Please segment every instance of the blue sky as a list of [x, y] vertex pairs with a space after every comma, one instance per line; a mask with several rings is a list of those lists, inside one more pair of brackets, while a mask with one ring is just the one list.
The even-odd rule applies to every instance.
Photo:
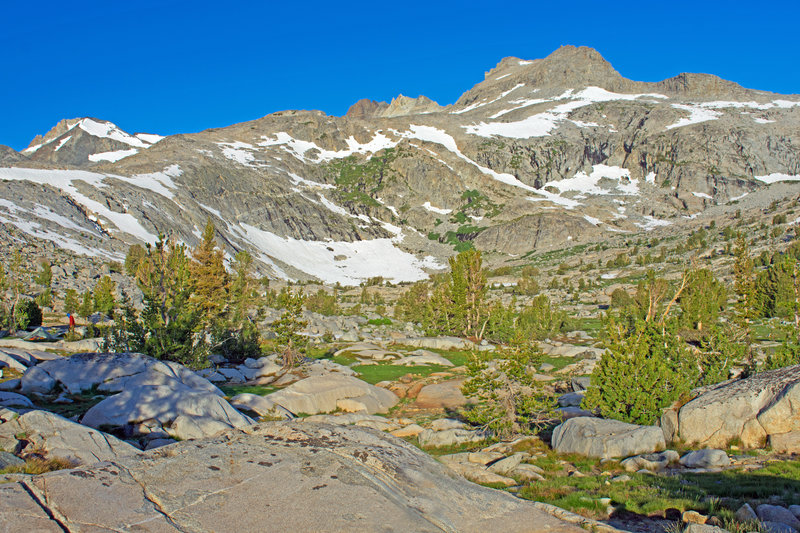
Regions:
[[0, 76], [0, 142], [19, 150], [26, 147], [35, 134], [44, 133], [60, 119], [87, 116], [110, 120], [127, 131], [166, 134], [194, 132], [257, 118], [281, 109], [320, 109], [332, 115], [343, 115], [352, 103], [363, 97], [387, 101], [400, 93], [410, 96], [426, 95], [442, 104], [452, 103], [504, 57], [541, 58], [565, 43], [595, 47], [624, 77], [653, 82], [684, 72], [710, 72], [750, 88], [800, 94], [800, 41], [795, 37], [800, 14], [798, 2], [592, 2], [577, 0], [570, 2], [365, 2], [265, 1], [185, 2], [168, 0], [41, 2], [32, 3], [8, 0], [0, 18], [0, 50], [4, 51]]

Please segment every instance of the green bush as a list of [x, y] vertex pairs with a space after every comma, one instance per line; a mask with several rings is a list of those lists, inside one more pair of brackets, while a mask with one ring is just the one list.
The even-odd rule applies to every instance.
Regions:
[[329, 294], [323, 289], [319, 289], [316, 293], [305, 298], [305, 306], [307, 310], [328, 316], [340, 314], [341, 311], [338, 305], [336, 293]]
[[632, 423], [650, 425], [656, 422], [664, 409], [695, 386], [699, 377], [697, 357], [691, 354], [682, 341], [675, 333], [674, 329], [658, 323], [639, 321], [631, 331], [618, 327], [612, 319], [608, 328], [608, 350], [596, 367], [591, 377], [591, 384], [583, 402], [583, 407], [591, 410], [598, 409], [602, 416]]
[[702, 329], [703, 325], [710, 326], [717, 322], [720, 312], [724, 310], [727, 304], [727, 292], [724, 285], [715, 278], [711, 271], [704, 269], [693, 269], [687, 275], [685, 287], [678, 300], [681, 308], [681, 320], [683, 324], [693, 328]]
[[16, 329], [24, 330], [28, 328], [41, 326], [42, 322], [42, 313], [37, 303], [33, 300], [21, 300], [17, 305], [15, 310], [13, 311], [13, 315], [16, 321]]
[[548, 297], [544, 295], [539, 295], [532, 299], [531, 303], [520, 311], [516, 324], [516, 328], [523, 338], [540, 340], [547, 338], [561, 331], [567, 326], [567, 318], [564, 312], [553, 308]]
[[534, 381], [532, 369], [542, 363], [543, 355], [538, 348], [527, 345], [519, 345], [496, 354], [485, 352], [475, 352], [466, 366], [469, 377], [461, 389], [466, 396], [478, 402], [463, 412], [463, 416], [469, 421], [492, 431], [497, 436], [502, 438], [517, 434], [536, 433], [553, 418], [554, 406], [553, 398], [544, 392], [541, 383]]
[[610, 308], [615, 309], [626, 309], [633, 306], [637, 306], [632, 296], [626, 291], [620, 287], [618, 287], [612, 292], [611, 297]]

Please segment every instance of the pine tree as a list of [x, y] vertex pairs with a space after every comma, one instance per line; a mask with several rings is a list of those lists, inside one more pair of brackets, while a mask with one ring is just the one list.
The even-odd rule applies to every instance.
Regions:
[[17, 316], [21, 309], [20, 303], [24, 288], [27, 284], [28, 278], [26, 271], [23, 268], [23, 261], [19, 250], [15, 249], [10, 264], [10, 274], [8, 283], [12, 291], [12, 299], [11, 314], [9, 326], [11, 333], [15, 332], [21, 317]]
[[144, 352], [156, 358], [172, 360], [194, 368], [201, 368], [207, 365], [208, 345], [205, 335], [196, 334], [201, 324], [199, 311], [189, 303], [194, 287], [189, 265], [190, 261], [184, 245], [165, 241], [162, 235], [154, 246], [147, 246], [146, 252], [137, 269], [137, 284], [143, 293], [145, 308], [141, 315], [140, 320], [146, 339]]
[[6, 294], [9, 287], [8, 278], [6, 272], [5, 265], [0, 262], [0, 329], [6, 326], [10, 319], [11, 311], [10, 302], [7, 301]]
[[108, 276], [104, 276], [96, 283], [93, 293], [93, 306], [94, 310], [107, 316], [111, 316], [115, 307], [116, 301], [115, 297], [116, 283]]
[[286, 293], [285, 308], [280, 318], [271, 325], [275, 333], [278, 344], [282, 347], [283, 364], [286, 369], [296, 366], [301, 361], [302, 355], [308, 340], [306, 336], [300, 334], [301, 330], [306, 327], [308, 323], [302, 317], [305, 297], [302, 290], [297, 292], [288, 287]]
[[590, 385], [582, 405], [587, 409], [598, 409], [602, 416], [636, 424], [652, 425], [660, 417], [662, 410], [697, 385], [699, 377], [698, 358], [686, 348], [685, 343], [677, 335], [673, 326], [653, 321], [638, 321], [632, 331], [620, 326], [611, 318], [606, 330], [606, 343], [608, 350], [593, 371]]
[[262, 302], [258, 290], [258, 281], [253, 277], [252, 272], [254, 262], [252, 256], [246, 251], [240, 251], [236, 255], [232, 264], [233, 277], [230, 286], [230, 321], [235, 325], [242, 324], [247, 318], [249, 310], [255, 308], [259, 308]]
[[520, 433], [536, 433], [552, 420], [555, 412], [553, 399], [544, 390], [540, 382], [535, 381], [534, 374], [530, 370], [539, 366], [544, 356], [539, 349], [528, 344], [513, 345], [500, 353], [480, 352], [474, 353], [470, 361], [466, 364], [469, 378], [462, 387], [464, 395], [477, 401], [477, 404], [465, 410], [463, 414], [466, 419], [493, 431], [495, 435], [501, 438], [507, 438]]
[[720, 312], [724, 310], [727, 303], [727, 292], [724, 285], [716, 279], [710, 270], [695, 268], [689, 271], [685, 289], [678, 299], [681, 309], [681, 322], [685, 325], [699, 330], [711, 326], [717, 322]]
[[258, 358], [261, 354], [261, 337], [257, 326], [251, 317], [252, 312], [258, 319], [264, 316], [264, 298], [258, 293], [259, 281], [252, 276], [253, 258], [247, 251], [240, 251], [235, 257], [231, 265], [233, 274], [230, 286], [227, 315], [224, 320], [218, 321], [213, 330], [214, 348], [219, 350], [230, 362], [239, 362], [251, 358]]
[[146, 249], [140, 245], [136, 244], [130, 247], [125, 260], [124, 267], [127, 274], [135, 278], [138, 267], [142, 260], [146, 255]]
[[200, 243], [192, 252], [192, 261], [189, 266], [194, 287], [191, 302], [200, 315], [200, 328], [207, 333], [213, 330], [215, 323], [221, 319], [225, 313], [229, 286], [229, 278], [225, 269], [222, 251], [217, 248], [214, 238], [215, 230], [213, 223], [208, 219]]
[[83, 294], [81, 298], [81, 303], [78, 309], [80, 316], [87, 320], [88, 320], [94, 311], [94, 307], [92, 293], [87, 289]]
[[449, 261], [451, 269], [449, 288], [449, 296], [452, 301], [452, 313], [453, 325], [460, 330], [460, 335], [480, 338], [483, 333], [486, 311], [485, 302], [486, 288], [486, 277], [482, 267], [481, 253], [473, 249], [460, 253]]
[[755, 286], [753, 262], [750, 256], [750, 251], [745, 237], [741, 232], [736, 237], [734, 253], [735, 254], [734, 269], [734, 290], [738, 297], [735, 310], [737, 321], [741, 327], [745, 327], [749, 328], [749, 322], [754, 316], [756, 307], [755, 296]]
[[44, 307], [50, 307], [52, 303], [52, 292], [51, 288], [52, 278], [52, 272], [50, 263], [47, 261], [42, 261], [40, 265], [41, 269], [34, 278], [35, 283], [42, 287], [41, 292], [37, 295], [36, 300], [37, 304]]
[[65, 291], [64, 308], [65, 313], [70, 314], [77, 313], [79, 305], [77, 290], [70, 288]]

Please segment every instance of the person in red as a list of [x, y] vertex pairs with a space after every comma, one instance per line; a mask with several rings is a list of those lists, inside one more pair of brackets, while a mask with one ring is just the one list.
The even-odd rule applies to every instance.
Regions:
[[74, 333], [75, 325], [75, 320], [73, 315], [72, 314], [68, 314], [69, 324], [69, 331], [70, 333]]

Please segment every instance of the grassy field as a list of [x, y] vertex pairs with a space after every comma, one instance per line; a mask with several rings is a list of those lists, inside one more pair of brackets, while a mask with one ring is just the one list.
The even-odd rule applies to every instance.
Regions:
[[[321, 350], [308, 356], [316, 358], [327, 358], [339, 364], [350, 367], [359, 374], [359, 378], [371, 384], [378, 383], [382, 381], [393, 381], [407, 374], [413, 374], [419, 376], [419, 378], [426, 377], [433, 373], [450, 371], [451, 367], [439, 365], [413, 366], [393, 365], [389, 361], [372, 364], [359, 364], [362, 360], [347, 352], [334, 356], [330, 350], [325, 351]], [[457, 367], [465, 364], [470, 356], [470, 351], [459, 351], [429, 350], [443, 356]], [[416, 350], [412, 347], [406, 347], [394, 346], [390, 349], [406, 352]]]
[[[589, 517], [600, 519], [608, 518], [608, 503], [618, 512], [627, 512], [647, 516], [668, 516], [670, 512], [692, 510], [716, 517], [725, 523], [731, 523], [737, 510], [744, 504], [779, 503], [787, 506], [800, 503], [800, 460], [776, 461], [758, 470], [748, 472], [740, 469], [727, 470], [719, 473], [682, 473], [670, 475], [627, 473], [615, 462], [600, 463], [591, 459], [549, 455], [531, 462], [544, 469], [547, 480], [527, 484], [518, 493], [522, 498], [549, 503]], [[576, 470], [581, 472], [581, 476], [566, 474]], [[628, 476], [627, 480], [614, 480], [624, 474]]]

